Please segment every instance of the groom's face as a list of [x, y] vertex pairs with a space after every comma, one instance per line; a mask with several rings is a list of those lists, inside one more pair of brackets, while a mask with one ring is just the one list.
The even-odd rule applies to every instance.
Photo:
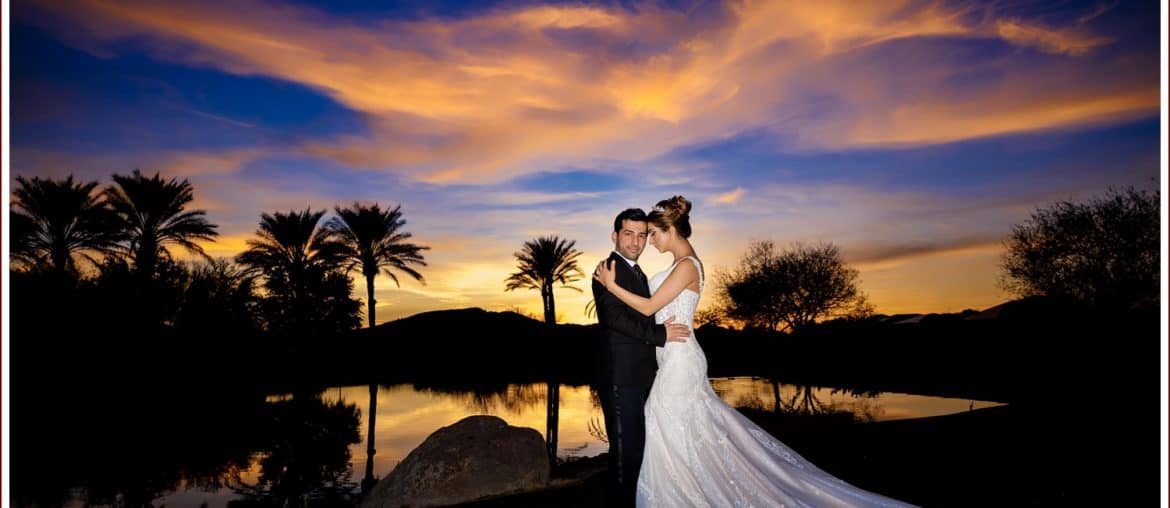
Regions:
[[648, 224], [649, 223], [629, 220], [624, 220], [619, 231], [612, 233], [612, 237], [616, 249], [621, 255], [635, 262], [646, 247]]

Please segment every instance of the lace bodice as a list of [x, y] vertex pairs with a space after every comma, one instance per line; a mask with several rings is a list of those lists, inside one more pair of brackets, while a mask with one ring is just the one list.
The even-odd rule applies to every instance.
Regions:
[[[656, 323], [662, 324], [669, 316], [674, 316], [677, 323], [691, 324], [700, 298], [700, 294], [690, 289], [684, 289], [677, 297], [655, 313]], [[686, 260], [694, 262], [699, 272], [700, 293], [704, 284], [704, 276], [701, 263], [691, 255], [678, 260], [667, 269], [654, 275], [649, 281], [650, 292], [654, 294], [678, 264]]]
[[[655, 350], [656, 360], [659, 368], [655, 383], [655, 387], [660, 387], [664, 397], [673, 398], [690, 398], [697, 391], [711, 388], [707, 380], [707, 362], [701, 347], [695, 337], [692, 329], [688, 339], [683, 342], [668, 342], [662, 347]], [[700, 292], [684, 289], [667, 304], [655, 313], [655, 321], [660, 324], [673, 315], [674, 323], [687, 325], [693, 327], [693, 320], [703, 286], [703, 272], [701, 263], [691, 255], [678, 260], [667, 269], [654, 275], [649, 282], [651, 293], [655, 293], [678, 265], [686, 260], [694, 263], [699, 271]]]

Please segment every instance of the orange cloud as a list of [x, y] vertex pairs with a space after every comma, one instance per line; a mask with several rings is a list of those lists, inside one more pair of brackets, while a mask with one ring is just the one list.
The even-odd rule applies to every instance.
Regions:
[[988, 240], [984, 239], [966, 240], [961, 239], [952, 241], [946, 244], [932, 245], [914, 245], [891, 247], [872, 247], [856, 249], [850, 260], [859, 270], [881, 270], [902, 265], [909, 262], [925, 258], [931, 258], [936, 259], [953, 256], [990, 255], [998, 256], [1005, 251], [1001, 240], [997, 239]]
[[738, 188], [733, 191], [718, 195], [712, 198], [711, 202], [715, 204], [735, 204], [743, 197], [746, 191], [742, 188]]
[[1030, 25], [1016, 20], [998, 20], [996, 24], [996, 31], [999, 36], [1008, 41], [1021, 46], [1034, 46], [1046, 52], [1078, 56], [1085, 54], [1094, 48], [1110, 43], [1114, 39], [1074, 30], [1054, 30], [1034, 25]]
[[[65, 38], [100, 55], [109, 43], [127, 37], [150, 36], [157, 57], [247, 75], [263, 75], [307, 85], [370, 117], [370, 137], [342, 136], [304, 141], [303, 151], [361, 167], [384, 167], [434, 183], [500, 180], [550, 164], [602, 158], [646, 159], [682, 145], [728, 136], [747, 128], [764, 128], [794, 135], [799, 147], [830, 149], [879, 144], [936, 143], [1014, 132], [1120, 120], [1157, 113], [1157, 86], [1137, 79], [1092, 87], [1069, 83], [1063, 97], [1041, 102], [1061, 67], [1035, 69], [1022, 65], [1000, 69], [1020, 78], [961, 97], [926, 94], [911, 98], [880, 92], [902, 80], [943, 81], [964, 70], [959, 64], [939, 62], [870, 68], [857, 80], [838, 59], [896, 40], [920, 42], [931, 37], [997, 39], [1015, 45], [1082, 59], [1111, 40], [1084, 27], [1049, 27], [1018, 19], [997, 19], [991, 7], [958, 7], [900, 2], [748, 2], [711, 6], [700, 16], [646, 4], [635, 10], [589, 6], [532, 5], [492, 11], [471, 18], [381, 22], [377, 26], [359, 25], [306, 8], [265, 4], [119, 2], [92, 0], [74, 3], [42, 2], [40, 7], [72, 20], [75, 26]], [[847, 107], [834, 114], [804, 114], [810, 89], [835, 94]]]
[[1037, 91], [1020, 91], [984, 98], [979, 102], [924, 101], [892, 110], [870, 112], [865, 120], [856, 124], [849, 137], [850, 143], [864, 145], [904, 145], [942, 143], [1002, 134], [1056, 128], [1072, 125], [1089, 125], [1109, 123], [1146, 117], [1160, 106], [1158, 91], [1154, 89], [1136, 89], [1103, 94], [1088, 98], [1059, 93], [1042, 94]]
[[[182, 179], [187, 177], [234, 173], [240, 170], [243, 166], [268, 154], [268, 150], [256, 149], [235, 149], [222, 152], [181, 152], [160, 154], [154, 157], [154, 161], [150, 165], [151, 169], [169, 177]], [[144, 167], [144, 173], [148, 169]]]

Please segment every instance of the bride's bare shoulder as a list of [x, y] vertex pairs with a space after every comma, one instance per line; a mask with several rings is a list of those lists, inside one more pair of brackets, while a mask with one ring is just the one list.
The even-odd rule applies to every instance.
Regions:
[[698, 280], [699, 270], [696, 264], [688, 260], [690, 259], [683, 259], [678, 262], [673, 270], [672, 275], [680, 276], [688, 280], [693, 279]]

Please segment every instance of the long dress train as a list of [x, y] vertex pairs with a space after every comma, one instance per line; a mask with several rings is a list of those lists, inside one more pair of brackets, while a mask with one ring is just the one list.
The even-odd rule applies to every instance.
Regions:
[[[694, 506], [768, 506], [826, 507], [865, 506], [901, 507], [910, 505], [857, 488], [819, 469], [722, 401], [708, 382], [706, 359], [692, 332], [690, 339], [683, 343], [669, 342], [657, 351], [658, 372], [646, 405], [646, 446], [637, 486], [637, 505], [673, 507]], [[691, 323], [701, 295], [687, 288], [655, 315], [659, 323], [674, 315], [676, 322]], [[656, 291], [681, 260], [649, 280], [651, 291]], [[685, 257], [696, 264], [700, 273], [700, 291], [703, 285], [702, 265], [694, 257]]]

